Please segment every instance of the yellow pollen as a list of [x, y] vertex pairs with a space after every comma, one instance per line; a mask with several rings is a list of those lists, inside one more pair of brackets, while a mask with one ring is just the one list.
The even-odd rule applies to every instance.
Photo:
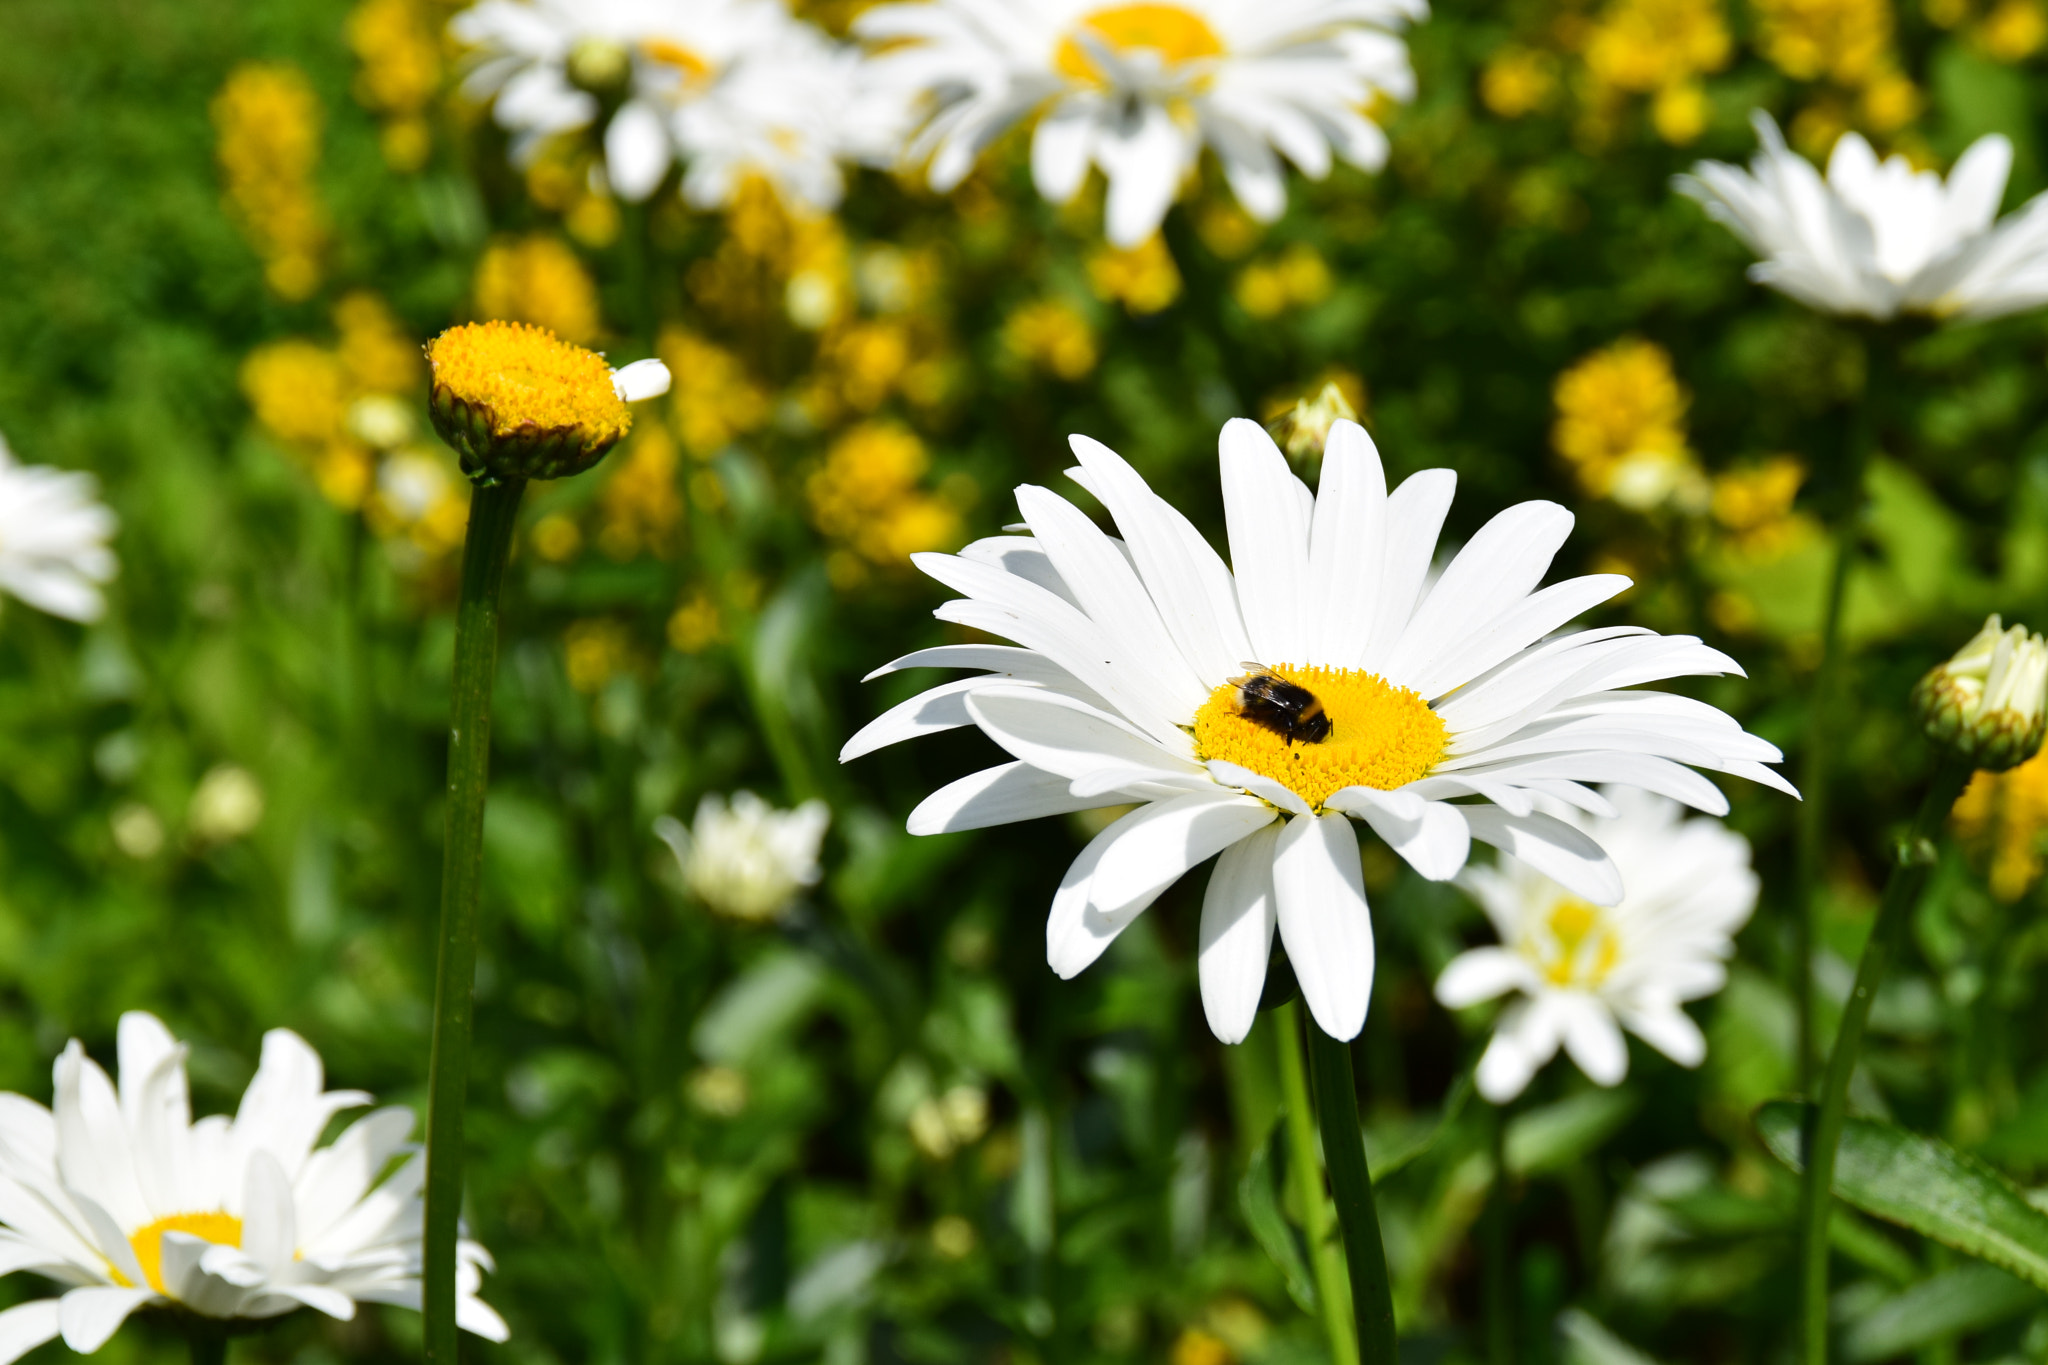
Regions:
[[1197, 750], [1204, 761], [1227, 761], [1277, 781], [1318, 809], [1333, 792], [1354, 785], [1390, 791], [1425, 776], [1441, 757], [1449, 739], [1446, 726], [1415, 691], [1392, 686], [1375, 674], [1339, 668], [1282, 665], [1271, 668], [1271, 673], [1310, 692], [1320, 700], [1331, 725], [1330, 735], [1319, 743], [1295, 742], [1240, 713], [1237, 685], [1228, 683], [1216, 689], [1196, 714], [1193, 729]]
[[[150, 1286], [160, 1293], [169, 1294], [162, 1277], [163, 1236], [171, 1232], [183, 1233], [214, 1244], [241, 1247], [243, 1226], [240, 1219], [224, 1212], [216, 1212], [177, 1214], [158, 1219], [133, 1233], [130, 1238], [131, 1246]], [[124, 1287], [133, 1287], [120, 1271], [114, 1270], [113, 1279]]]
[[630, 411], [614, 387], [611, 369], [599, 354], [562, 341], [547, 329], [517, 322], [492, 321], [461, 325], [442, 332], [426, 347], [434, 384], [475, 406], [489, 408], [494, 435], [509, 436], [529, 427], [544, 430], [579, 428], [587, 441], [615, 441], [631, 427]]
[[713, 65], [696, 52], [673, 41], [665, 39], [646, 39], [641, 44], [642, 53], [650, 60], [674, 67], [693, 80], [701, 80], [713, 74]]
[[1555, 987], [1597, 988], [1617, 964], [1621, 952], [1618, 936], [1599, 908], [1583, 900], [1567, 897], [1556, 902], [1543, 924], [1544, 932], [1529, 932], [1523, 949]]
[[1101, 83], [1105, 77], [1077, 35], [1084, 29], [1106, 47], [1122, 52], [1145, 49], [1156, 51], [1168, 67], [1222, 55], [1226, 49], [1220, 38], [1202, 17], [1181, 5], [1163, 3], [1134, 3], [1107, 7], [1088, 14], [1060, 44], [1055, 57], [1056, 68], [1067, 77], [1082, 82]]

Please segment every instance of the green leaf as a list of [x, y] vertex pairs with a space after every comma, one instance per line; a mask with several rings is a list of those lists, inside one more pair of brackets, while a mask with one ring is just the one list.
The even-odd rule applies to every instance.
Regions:
[[[1880, 1121], [1853, 1117], [1846, 1121], [1837, 1158], [1834, 1193], [1854, 1207], [1917, 1232], [1954, 1249], [1993, 1263], [2048, 1290], [2048, 1215], [2032, 1206], [2018, 1187], [1991, 1168], [1941, 1142]], [[1796, 1171], [1802, 1170], [1800, 1128], [1805, 1104], [1782, 1100], [1765, 1104], [1757, 1113], [1757, 1129], [1774, 1156]]]
[[1923, 1281], [1881, 1303], [1849, 1324], [1842, 1338], [1842, 1354], [1849, 1362], [1880, 1361], [1906, 1355], [1961, 1335], [1994, 1326], [2042, 1303], [2042, 1290], [1991, 1265], [1966, 1264]]
[[1518, 1175], [1538, 1175], [1562, 1169], [1600, 1147], [1630, 1118], [1641, 1099], [1633, 1090], [1590, 1090], [1516, 1116], [1510, 1121], [1506, 1138], [1507, 1167]]
[[1239, 1186], [1239, 1207], [1252, 1234], [1284, 1274], [1289, 1294], [1306, 1313], [1316, 1313], [1316, 1295], [1302, 1244], [1281, 1210], [1280, 1192], [1284, 1169], [1284, 1125], [1275, 1124], [1267, 1141], [1256, 1149]]

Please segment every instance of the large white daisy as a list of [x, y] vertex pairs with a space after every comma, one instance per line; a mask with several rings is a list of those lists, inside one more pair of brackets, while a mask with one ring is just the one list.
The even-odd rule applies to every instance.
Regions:
[[1558, 806], [1553, 813], [1587, 832], [1607, 850], [1627, 887], [1623, 900], [1600, 908], [1522, 861], [1504, 856], [1494, 867], [1468, 867], [1459, 880], [1485, 910], [1502, 942], [1463, 953], [1445, 967], [1435, 989], [1447, 1007], [1461, 1008], [1512, 993], [1519, 996], [1502, 1011], [1475, 1078], [1480, 1094], [1496, 1104], [1514, 1099], [1562, 1046], [1583, 1072], [1601, 1086], [1614, 1086], [1626, 1076], [1628, 1057], [1623, 1026], [1682, 1066], [1697, 1066], [1706, 1056], [1706, 1039], [1682, 1006], [1722, 988], [1735, 935], [1755, 908], [1759, 885], [1747, 841], [1714, 819], [1686, 819], [1678, 803], [1637, 789], [1607, 788], [1614, 814], [1601, 818]]
[[1387, 157], [1387, 139], [1366, 113], [1377, 95], [1411, 99], [1415, 82], [1398, 29], [1427, 15], [1426, 0], [1192, 0], [1105, 4], [1098, 0], [927, 0], [880, 6], [859, 17], [856, 34], [883, 46], [873, 61], [878, 78], [928, 102], [929, 120], [908, 148], [912, 160], [931, 159], [930, 182], [943, 192], [960, 183], [988, 145], [1017, 121], [1036, 116], [1031, 158], [1036, 185], [1049, 200], [1065, 203], [1080, 190], [1092, 164], [1108, 178], [1107, 235], [1118, 246], [1135, 246], [1155, 233], [1205, 144], [1216, 152], [1234, 193], [1252, 216], [1271, 221], [1285, 206], [1284, 157], [1313, 179], [1327, 175], [1334, 155], [1365, 169], [1377, 169]]
[[1824, 178], [1812, 164], [1787, 148], [1774, 120], [1760, 110], [1752, 116], [1762, 147], [1748, 170], [1709, 160], [1673, 182], [1763, 258], [1750, 268], [1751, 278], [1822, 311], [1888, 320], [1901, 312], [1983, 319], [2048, 304], [2048, 195], [2038, 195], [2001, 222], [1995, 221], [2013, 159], [2011, 142], [1996, 133], [1979, 138], [1958, 160], [1946, 182], [1933, 171], [1916, 171], [1901, 154], [1880, 162], [1866, 140], [1851, 132], [1835, 143]]
[[[362, 1091], [324, 1092], [321, 1059], [303, 1039], [283, 1029], [265, 1035], [259, 1068], [234, 1115], [191, 1120], [183, 1048], [154, 1016], [132, 1011], [119, 1020], [119, 1088], [73, 1039], [54, 1066], [55, 1112], [23, 1096], [0, 1093], [0, 1273], [29, 1270], [68, 1286], [60, 1297], [34, 1300], [0, 1313], [0, 1365], [59, 1335], [76, 1353], [96, 1352], [137, 1308], [164, 1304], [212, 1318], [270, 1319], [306, 1305], [345, 1321], [362, 1301], [418, 1308], [420, 1297], [423, 1153], [407, 1142], [415, 1119], [403, 1106], [377, 1110], [354, 1122], [329, 1147], [314, 1146], [335, 1114], [371, 1102]], [[458, 1271], [458, 1320], [463, 1328], [496, 1341], [508, 1336], [503, 1320], [477, 1297], [488, 1256], [475, 1242], [463, 1240]]]
[[[1389, 493], [1376, 447], [1357, 423], [1334, 424], [1315, 496], [1258, 424], [1239, 418], [1225, 426], [1219, 447], [1231, 566], [1119, 456], [1084, 436], [1070, 439], [1081, 466], [1069, 474], [1110, 510], [1123, 539], [1108, 537], [1077, 507], [1042, 487], [1017, 490], [1028, 535], [982, 539], [955, 555], [914, 555], [921, 570], [965, 596], [937, 609], [939, 619], [1016, 641], [923, 649], [880, 668], [972, 667], [985, 675], [938, 686], [878, 717], [844, 746], [842, 761], [913, 736], [974, 723], [1014, 759], [942, 787], [909, 816], [913, 834], [964, 830], [1083, 809], [1138, 803], [1086, 846], [1059, 885], [1048, 922], [1048, 962], [1064, 978], [1080, 972], [1182, 873], [1220, 853], [1201, 915], [1199, 972], [1207, 1020], [1224, 1042], [1243, 1039], [1255, 1015], [1276, 925], [1313, 1017], [1333, 1037], [1355, 1037], [1366, 1015], [1375, 956], [1353, 819], [1361, 820], [1429, 879], [1455, 877], [1475, 838], [1518, 856], [1596, 905], [1617, 904], [1624, 882], [1598, 841], [1534, 805], [1543, 796], [1605, 814], [1610, 806], [1586, 782], [1631, 783], [1717, 814], [1728, 809], [1720, 790], [1685, 764], [1793, 789], [1765, 765], [1782, 755], [1714, 707], [1670, 693], [1625, 690], [1661, 678], [1742, 671], [1732, 659], [1696, 640], [1619, 626], [1545, 637], [1630, 583], [1602, 574], [1537, 588], [1574, 520], [1553, 502], [1523, 502], [1492, 519], [1433, 577], [1431, 560], [1456, 481], [1452, 470], [1424, 470]], [[1255, 660], [1320, 700], [1332, 727], [1320, 742], [1292, 741], [1246, 715], [1237, 684]]]
[[0, 438], [0, 591], [53, 615], [84, 622], [98, 619], [105, 609], [101, 586], [115, 577], [118, 562], [107, 544], [118, 526], [114, 514], [97, 500], [97, 485], [89, 474], [17, 464], [4, 438]]

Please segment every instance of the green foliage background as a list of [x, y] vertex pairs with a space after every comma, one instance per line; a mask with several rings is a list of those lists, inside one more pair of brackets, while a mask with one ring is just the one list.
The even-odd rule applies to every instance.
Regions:
[[[885, 659], [938, 639], [935, 587], [902, 575], [835, 591], [801, 494], [825, 438], [773, 427], [718, 457], [726, 507], [696, 504], [668, 557], [514, 562], [501, 681], [473, 1119], [471, 1226], [499, 1259], [486, 1291], [514, 1333], [478, 1360], [1200, 1361], [1197, 1328], [1246, 1361], [1316, 1361], [1324, 1348], [1255, 1227], [1273, 1204], [1274, 1025], [1232, 1050], [1208, 1036], [1192, 985], [1198, 877], [1164, 897], [1095, 969], [1062, 984], [1043, 966], [1043, 912], [1082, 831], [1056, 822], [917, 842], [901, 832], [907, 809], [986, 747], [957, 734], [837, 767], [841, 740], [913, 682], [857, 683]], [[325, 329], [326, 302], [280, 303], [221, 204], [208, 102], [240, 61], [282, 58], [306, 71], [327, 109], [319, 187], [335, 228], [331, 279], [377, 289], [421, 339], [460, 317], [488, 232], [537, 222], [487, 125], [465, 123], [418, 176], [386, 169], [373, 120], [353, 103], [343, 7], [320, 0], [9, 0], [0, 69], [0, 425], [23, 460], [94, 470], [123, 523], [110, 617], [81, 630], [9, 603], [0, 622], [0, 1085], [47, 1099], [50, 1058], [74, 1034], [105, 1058], [122, 1009], [154, 1009], [187, 1039], [201, 1109], [231, 1105], [267, 1027], [294, 1027], [323, 1053], [333, 1082], [416, 1103], [423, 1094], [451, 621], [252, 424], [236, 375], [252, 347]], [[1634, 119], [1591, 148], [1563, 114], [1499, 120], [1475, 95], [1483, 62], [1553, 10], [1449, 0], [1412, 37], [1422, 96], [1394, 119], [1390, 170], [1303, 183], [1259, 250], [1312, 245], [1336, 283], [1314, 307], [1254, 319], [1181, 208], [1165, 230], [1187, 288], [1157, 317], [1133, 317], [1086, 294], [1094, 226], [1041, 205], [1015, 155], [990, 180], [1004, 204], [997, 229], [958, 235], [949, 205], [869, 174], [842, 214], [854, 240], [951, 244], [944, 316], [960, 383], [917, 422], [939, 465], [981, 488], [964, 530], [993, 534], [1016, 482], [1060, 485], [1069, 430], [1104, 439], [1216, 533], [1215, 430], [1338, 364], [1363, 376], [1390, 475], [1449, 464], [1462, 480], [1448, 535], [1461, 538], [1510, 500], [1549, 495], [1581, 513], [1560, 573], [1621, 552], [1648, 572], [1604, 618], [1704, 634], [1750, 668], [1700, 692], [1796, 754], [1805, 733], [1824, 559], [1807, 554], [1748, 587], [1762, 624], [1731, 638], [1704, 611], [1718, 573], [1709, 531], [1587, 499], [1548, 447], [1554, 377], [1586, 353], [1631, 333], [1662, 344], [1692, 394], [1691, 443], [1710, 470], [1789, 450], [1816, 470], [1801, 506], [1839, 505], [1829, 472], [1866, 365], [1864, 337], [1746, 283], [1742, 248], [1666, 184], [1698, 155], [1746, 158], [1752, 104], [1790, 111], [1803, 92], [1751, 56], [1715, 80], [1705, 135], [1674, 149]], [[1750, 1134], [1749, 1111], [1790, 1084], [1791, 1008], [1783, 983], [1793, 803], [1730, 783], [1767, 886], [1727, 992], [1700, 1008], [1714, 1051], [1697, 1075], [1636, 1047], [1625, 1087], [1600, 1094], [1560, 1062], [1524, 1100], [1509, 1140], [1523, 1359], [1559, 1359], [1558, 1313], [1578, 1307], [1663, 1360], [1772, 1360], [1788, 1334], [1790, 1180]], [[1859, 550], [1824, 937], [1836, 961], [1854, 961], [1885, 848], [1928, 761], [1902, 708], [1909, 681], [1995, 609], [2038, 625], [2048, 612], [2048, 323], [2038, 316], [1926, 335], [1903, 351]], [[1486, 1119], [1463, 1086], [1484, 1021], [1451, 1019], [1428, 996], [1432, 973], [1479, 930], [1459, 894], [1371, 860], [1381, 973], [1358, 1064], [1405, 1333], [1418, 1362], [1477, 1358], [1478, 1288], [1469, 1231], [1489, 1179]], [[2031, 1177], [2048, 1164], [2039, 898], [2001, 907], [1951, 850], [1890, 991], [1857, 1100]], [[681, 895], [651, 821], [739, 786], [834, 806], [825, 885], [789, 927], [759, 931], [716, 921]], [[1902, 12], [1901, 56], [1929, 99], [1915, 131], [1943, 162], [1988, 130], [2019, 146], [2009, 206], [2042, 187], [2043, 86]], [[1840, 1239], [1844, 1308], [1870, 1360], [1922, 1347], [1926, 1320], [1896, 1306], [1956, 1268], [1940, 1247], [1856, 1219]], [[653, 319], [690, 318], [683, 269], [715, 243], [715, 221], [673, 232], [651, 272], [624, 247], [586, 252], [627, 360], [647, 352]], [[1002, 360], [1001, 323], [1020, 302], [1064, 293], [1089, 311], [1103, 360], [1081, 383], [1031, 376]], [[1998, 1283], [1965, 1298], [1927, 1360], [2041, 1358], [2048, 1300]], [[235, 1348], [242, 1362], [394, 1359], [413, 1350], [414, 1319], [379, 1311], [345, 1326], [299, 1318]], [[268, 808], [248, 838], [209, 847], [180, 824], [199, 775], [229, 761], [258, 776]], [[677, 600], [739, 567], [765, 587], [724, 646], [685, 656], [663, 642]], [[990, 1096], [989, 1134], [942, 1161], [918, 1152], [905, 1121], [919, 1100], [965, 1083]], [[620, 623], [643, 661], [588, 697], [566, 680], [562, 631], [591, 617]], [[109, 816], [139, 800], [170, 828], [166, 850], [140, 861], [117, 851]], [[723, 1118], [692, 1102], [691, 1078], [715, 1063], [746, 1077], [745, 1110]], [[145, 1326], [106, 1348], [110, 1362], [175, 1359], [178, 1346]], [[931, 1231], [947, 1215], [973, 1227], [969, 1254], [945, 1255]], [[564, 487], [538, 503], [574, 511], [590, 494]]]

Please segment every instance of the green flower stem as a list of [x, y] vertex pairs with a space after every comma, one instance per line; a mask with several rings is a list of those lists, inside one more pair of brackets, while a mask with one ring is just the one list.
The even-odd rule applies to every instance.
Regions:
[[1827, 1357], [1829, 1220], [1832, 1212], [1832, 1178], [1845, 1116], [1847, 1088], [1861, 1047], [1871, 1006], [1898, 943], [1904, 924], [1926, 885], [1935, 861], [1932, 841], [1971, 776], [1971, 767], [1962, 758], [1943, 754], [1907, 837], [1900, 847], [1863, 952], [1828, 1063], [1805, 1143], [1806, 1161], [1797, 1217], [1800, 1231], [1802, 1359], [1809, 1365], [1825, 1365]]
[[1289, 1176], [1300, 1212], [1316, 1284], [1318, 1303], [1328, 1337], [1333, 1365], [1358, 1365], [1358, 1350], [1352, 1327], [1342, 1254], [1333, 1237], [1320, 1169], [1315, 1120], [1300, 1042], [1302, 1025], [1300, 1005], [1291, 1000], [1273, 1011], [1279, 1067], [1288, 1133]]
[[423, 1309], [426, 1360], [434, 1365], [456, 1365], [458, 1346], [456, 1318], [457, 1243], [462, 1191], [463, 1125], [472, 1023], [484, 811], [487, 794], [492, 694], [498, 644], [501, 589], [524, 481], [511, 481], [474, 489], [466, 537], [458, 610], [451, 708], [447, 815], [427, 1124]]
[[189, 1340], [192, 1365], [225, 1365], [228, 1352], [228, 1339], [225, 1334], [199, 1332], [192, 1335]]
[[1493, 1180], [1484, 1213], [1483, 1241], [1487, 1358], [1489, 1365], [1514, 1365], [1514, 1339], [1510, 1277], [1509, 1235], [1510, 1231], [1509, 1187], [1506, 1147], [1509, 1109], [1507, 1105], [1493, 1106], [1490, 1137]]
[[1356, 1086], [1349, 1044], [1330, 1037], [1310, 1021], [1307, 1028], [1313, 1082], [1331, 1188], [1343, 1233], [1360, 1358], [1363, 1365], [1393, 1365], [1398, 1356], [1389, 1275], [1375, 1206], [1356, 1101]]
[[1799, 1093], [1811, 1096], [1816, 1053], [1813, 964], [1818, 893], [1825, 854], [1830, 718], [1842, 656], [1841, 620], [1855, 541], [1857, 519], [1853, 512], [1842, 517], [1834, 529], [1833, 557], [1822, 632], [1822, 648], [1812, 692], [1813, 713], [1808, 725], [1800, 778], [1803, 797], [1798, 829], [1792, 971], [1797, 1021], [1796, 1080]]

